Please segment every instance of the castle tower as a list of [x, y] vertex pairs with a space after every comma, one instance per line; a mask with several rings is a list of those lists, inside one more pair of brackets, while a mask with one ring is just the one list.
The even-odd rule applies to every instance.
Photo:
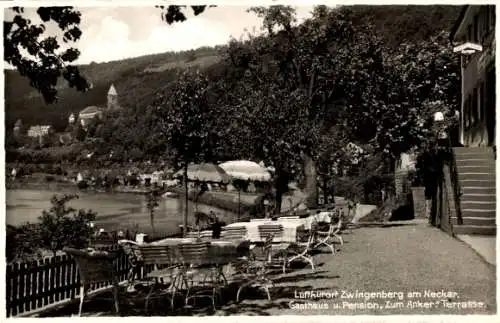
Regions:
[[107, 96], [107, 108], [109, 109], [113, 109], [118, 107], [118, 97], [117, 92], [113, 84], [112, 84], [109, 89]]
[[21, 119], [18, 119], [16, 122], [13, 130], [14, 136], [18, 137], [21, 133], [22, 129], [22, 123]]

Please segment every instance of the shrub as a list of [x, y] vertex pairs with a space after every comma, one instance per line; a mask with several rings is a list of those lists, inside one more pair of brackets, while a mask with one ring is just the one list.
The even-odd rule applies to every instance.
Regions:
[[49, 175], [45, 176], [46, 183], [47, 182], [53, 182], [55, 179], [56, 178], [52, 175]]
[[83, 180], [77, 183], [77, 187], [80, 189], [84, 189], [88, 188], [88, 184], [87, 181]]
[[63, 170], [62, 170], [61, 166], [55, 166], [53, 169], [53, 173], [57, 175], [61, 175], [63, 174]]
[[54, 195], [51, 200], [52, 206], [48, 211], [44, 210], [39, 218], [39, 222], [32, 224], [29, 223], [19, 227], [9, 226], [6, 227], [6, 256], [9, 261], [31, 258], [42, 250], [51, 250], [54, 255], [65, 247], [84, 248], [88, 246], [88, 242], [92, 233], [90, 222], [95, 220], [96, 214], [89, 210], [76, 210], [66, 205], [69, 201], [78, 197], [75, 195], [66, 195], [60, 196]]
[[48, 211], [44, 210], [39, 218], [39, 223], [36, 224], [36, 231], [29, 233], [33, 235], [32, 239], [37, 247], [50, 250], [55, 254], [58, 250], [62, 250], [63, 247], [84, 248], [88, 246], [88, 242], [92, 233], [90, 223], [95, 220], [97, 214], [89, 210], [87, 211], [82, 209], [78, 210], [67, 206], [68, 202], [79, 197], [76, 195], [66, 195], [60, 196], [54, 195], [51, 200], [51, 207]]

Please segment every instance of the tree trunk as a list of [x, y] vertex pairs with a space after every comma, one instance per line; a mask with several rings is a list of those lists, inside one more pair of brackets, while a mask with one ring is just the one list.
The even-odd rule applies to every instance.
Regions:
[[278, 214], [281, 213], [281, 207], [282, 203], [283, 195], [288, 185], [288, 181], [289, 179], [288, 175], [285, 171], [278, 169], [276, 169], [276, 173], [275, 188], [276, 189], [275, 204], [274, 214]]
[[241, 188], [239, 188], [238, 191], [238, 212], [237, 219], [239, 222], [241, 210], [240, 203], [241, 205]]
[[154, 210], [150, 211], [150, 223], [152, 228], [152, 232], [153, 234], [155, 233], [154, 218], [154, 211], [152, 211]]
[[323, 192], [324, 204], [329, 204], [329, 192], [330, 188], [328, 186], [328, 180], [326, 176], [324, 176], [323, 179]]
[[314, 161], [311, 156], [304, 155], [304, 170], [305, 180], [306, 206], [309, 208], [316, 208], [318, 204], [318, 200], [317, 199], [318, 195], [317, 186], [317, 177], [316, 166]]
[[281, 213], [281, 207], [283, 194], [283, 190], [277, 187], [276, 191], [275, 204], [274, 214], [276, 215]]
[[186, 162], [184, 165], [184, 179], [185, 199], [185, 204], [183, 222], [183, 237], [186, 237], [187, 233], [188, 210], [189, 193], [188, 192], [188, 165]]

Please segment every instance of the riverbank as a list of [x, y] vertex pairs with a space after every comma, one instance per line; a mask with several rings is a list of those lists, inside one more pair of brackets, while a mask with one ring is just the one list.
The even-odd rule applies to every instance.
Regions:
[[[44, 175], [40, 175], [20, 178], [13, 181], [6, 181], [6, 190], [35, 190], [62, 191], [76, 194], [86, 192], [108, 193], [112, 194], [114, 193], [145, 194], [151, 190], [151, 187], [145, 187], [118, 185], [108, 189], [92, 187], [84, 189], [78, 188], [77, 184], [62, 177], [51, 177], [51, 181], [46, 181]], [[243, 214], [247, 213], [252, 214], [256, 213], [256, 200], [259, 195], [253, 194], [241, 194], [240, 202], [238, 202], [238, 193], [219, 191], [208, 191], [197, 198], [197, 203], [213, 206], [231, 212]], [[173, 187], [166, 189], [160, 189], [161, 196], [167, 192], [171, 193], [165, 198], [179, 198], [183, 199], [185, 195], [183, 188], [177, 187]], [[188, 196], [190, 203], [195, 201], [197, 192], [191, 190]]]

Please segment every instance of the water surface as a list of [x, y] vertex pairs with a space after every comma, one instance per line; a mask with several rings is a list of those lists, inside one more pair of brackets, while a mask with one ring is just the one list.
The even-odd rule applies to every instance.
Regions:
[[[123, 193], [79, 192], [79, 198], [70, 202], [69, 205], [76, 209], [90, 209], [97, 213], [96, 225], [108, 230], [129, 229], [139, 229], [146, 232], [151, 232], [150, 217], [146, 204], [145, 196], [141, 194]], [[28, 222], [36, 222], [43, 210], [47, 210], [51, 207], [50, 200], [54, 194], [65, 194], [61, 191], [40, 190], [32, 189], [14, 189], [6, 191], [6, 224], [16, 226]], [[160, 199], [158, 208], [156, 209], [154, 222], [156, 231], [176, 233], [180, 224], [182, 224], [183, 202], [176, 198], [169, 197]], [[235, 213], [200, 204], [196, 208], [204, 213], [212, 210], [219, 214], [224, 221], [229, 222], [234, 221]], [[195, 205], [189, 202], [189, 222], [192, 222]]]

